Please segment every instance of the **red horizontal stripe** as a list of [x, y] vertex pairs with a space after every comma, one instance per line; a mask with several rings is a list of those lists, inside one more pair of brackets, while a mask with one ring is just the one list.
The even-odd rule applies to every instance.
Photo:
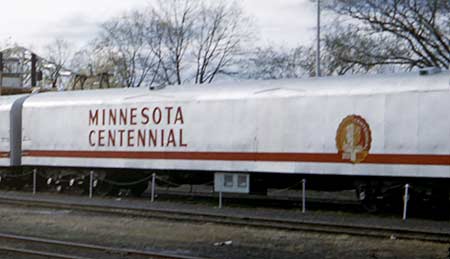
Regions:
[[425, 165], [450, 165], [450, 155], [440, 155], [418, 154], [369, 154], [363, 162], [364, 163], [390, 164], [396, 164]]
[[[349, 160], [344, 160], [336, 153], [261, 153], [239, 152], [148, 152], [126, 151], [51, 151], [32, 150], [23, 152], [23, 156], [34, 157], [48, 157], [71, 158], [99, 158], [122, 159], [158, 159], [181, 160], [203, 160], [226, 161], [249, 161], [272, 162], [310, 162], [333, 163], [349, 163]], [[369, 154], [362, 163], [379, 164], [430, 165], [450, 165], [450, 155], [433, 155], [411, 154]]]
[[0, 158], [9, 158], [10, 156], [10, 152], [0, 152]]

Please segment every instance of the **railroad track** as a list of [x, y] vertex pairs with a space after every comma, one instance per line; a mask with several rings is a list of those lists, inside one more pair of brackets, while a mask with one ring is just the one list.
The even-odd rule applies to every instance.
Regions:
[[[241, 201], [252, 204], [262, 204], [271, 206], [276, 204], [276, 207], [283, 207], [283, 205], [292, 207], [293, 204], [301, 203], [301, 196], [280, 196], [258, 195], [250, 194], [252, 195], [243, 195], [227, 193], [226, 200], [237, 203]], [[325, 205], [335, 207], [346, 207], [352, 211], [362, 211], [362, 207], [359, 201], [355, 199], [352, 200], [347, 197], [343, 198], [337, 200], [335, 196], [327, 198], [323, 197], [316, 197], [308, 195], [307, 199], [309, 207], [320, 207], [321, 205]], [[165, 190], [158, 190], [157, 194], [167, 198], [178, 198], [193, 197], [202, 199], [217, 200], [217, 193], [205, 192], [197, 192]]]
[[450, 242], [450, 231], [423, 230], [413, 229], [406, 227], [373, 226], [320, 221], [299, 219], [299, 220], [237, 215], [227, 215], [220, 213], [208, 213], [193, 211], [180, 210], [156, 208], [134, 208], [109, 205], [110, 206], [88, 204], [77, 202], [70, 202], [51, 200], [42, 200], [34, 198], [24, 198], [0, 197], [0, 203], [14, 205], [33, 207], [70, 210], [124, 216], [130, 216], [154, 218], [166, 220], [222, 224], [240, 226], [272, 229], [296, 231], [302, 231], [323, 233], [330, 234], [342, 234], [382, 238], [389, 238], [426, 241], [446, 243]]
[[42, 238], [30, 237], [1, 233], [0, 234], [0, 239], [2, 243], [0, 247], [0, 252], [11, 254], [29, 257], [30, 256], [34, 256], [48, 258], [73, 259], [100, 259], [104, 258], [113, 259], [125, 258], [130, 259], [138, 258], [177, 259], [203, 259], [205, 258], [176, 255], [171, 254], [137, 250], [133, 249], [127, 249], [104, 246], [71, 242]]

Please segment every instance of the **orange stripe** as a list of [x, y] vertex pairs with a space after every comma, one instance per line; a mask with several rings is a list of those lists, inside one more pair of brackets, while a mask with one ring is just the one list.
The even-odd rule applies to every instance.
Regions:
[[[34, 150], [32, 151], [24, 151], [22, 156], [35, 157], [48, 157], [71, 158], [88, 158], [133, 159], [158, 159], [181, 160], [203, 160], [226, 161], [250, 161], [273, 162], [310, 162], [333, 163], [349, 163], [349, 160], [343, 160], [337, 153], [260, 153], [238, 152], [148, 152], [126, 151], [40, 151]], [[433, 155], [411, 154], [369, 154], [362, 163], [377, 164], [432, 165], [450, 165], [450, 155]]]
[[10, 152], [0, 152], [0, 158], [9, 158], [10, 156]]

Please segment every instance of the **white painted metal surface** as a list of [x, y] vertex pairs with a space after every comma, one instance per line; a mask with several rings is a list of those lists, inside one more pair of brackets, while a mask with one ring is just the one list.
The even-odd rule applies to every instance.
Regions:
[[[25, 101], [23, 114], [24, 122], [22, 143], [24, 151], [23, 164], [28, 165], [200, 170], [221, 171], [294, 173], [316, 174], [433, 177], [450, 177], [450, 72], [444, 72], [420, 77], [418, 73], [411, 73], [370, 77], [350, 77], [273, 81], [256, 81], [206, 86], [176, 86], [154, 91], [146, 89], [120, 89], [54, 93], [46, 93], [33, 96]], [[352, 115], [359, 115], [370, 127], [371, 143], [367, 158], [362, 162], [344, 161], [336, 145], [338, 127], [345, 118]]]
[[[20, 157], [21, 153], [20, 146], [21, 113], [21, 104], [26, 96], [20, 95], [16, 96], [1, 96], [0, 99], [0, 166], [13, 166], [20, 165]], [[17, 130], [10, 130], [12, 129], [19, 129]]]

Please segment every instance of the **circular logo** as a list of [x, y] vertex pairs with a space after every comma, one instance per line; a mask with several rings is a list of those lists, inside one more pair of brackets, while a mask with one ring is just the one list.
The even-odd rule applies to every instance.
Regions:
[[339, 154], [343, 160], [349, 161], [353, 163], [359, 163], [363, 161], [367, 156], [369, 152], [371, 145], [371, 133], [370, 128], [367, 122], [361, 116], [355, 115], [350, 115], [343, 119], [338, 128], [337, 133], [336, 140], [336, 144]]

